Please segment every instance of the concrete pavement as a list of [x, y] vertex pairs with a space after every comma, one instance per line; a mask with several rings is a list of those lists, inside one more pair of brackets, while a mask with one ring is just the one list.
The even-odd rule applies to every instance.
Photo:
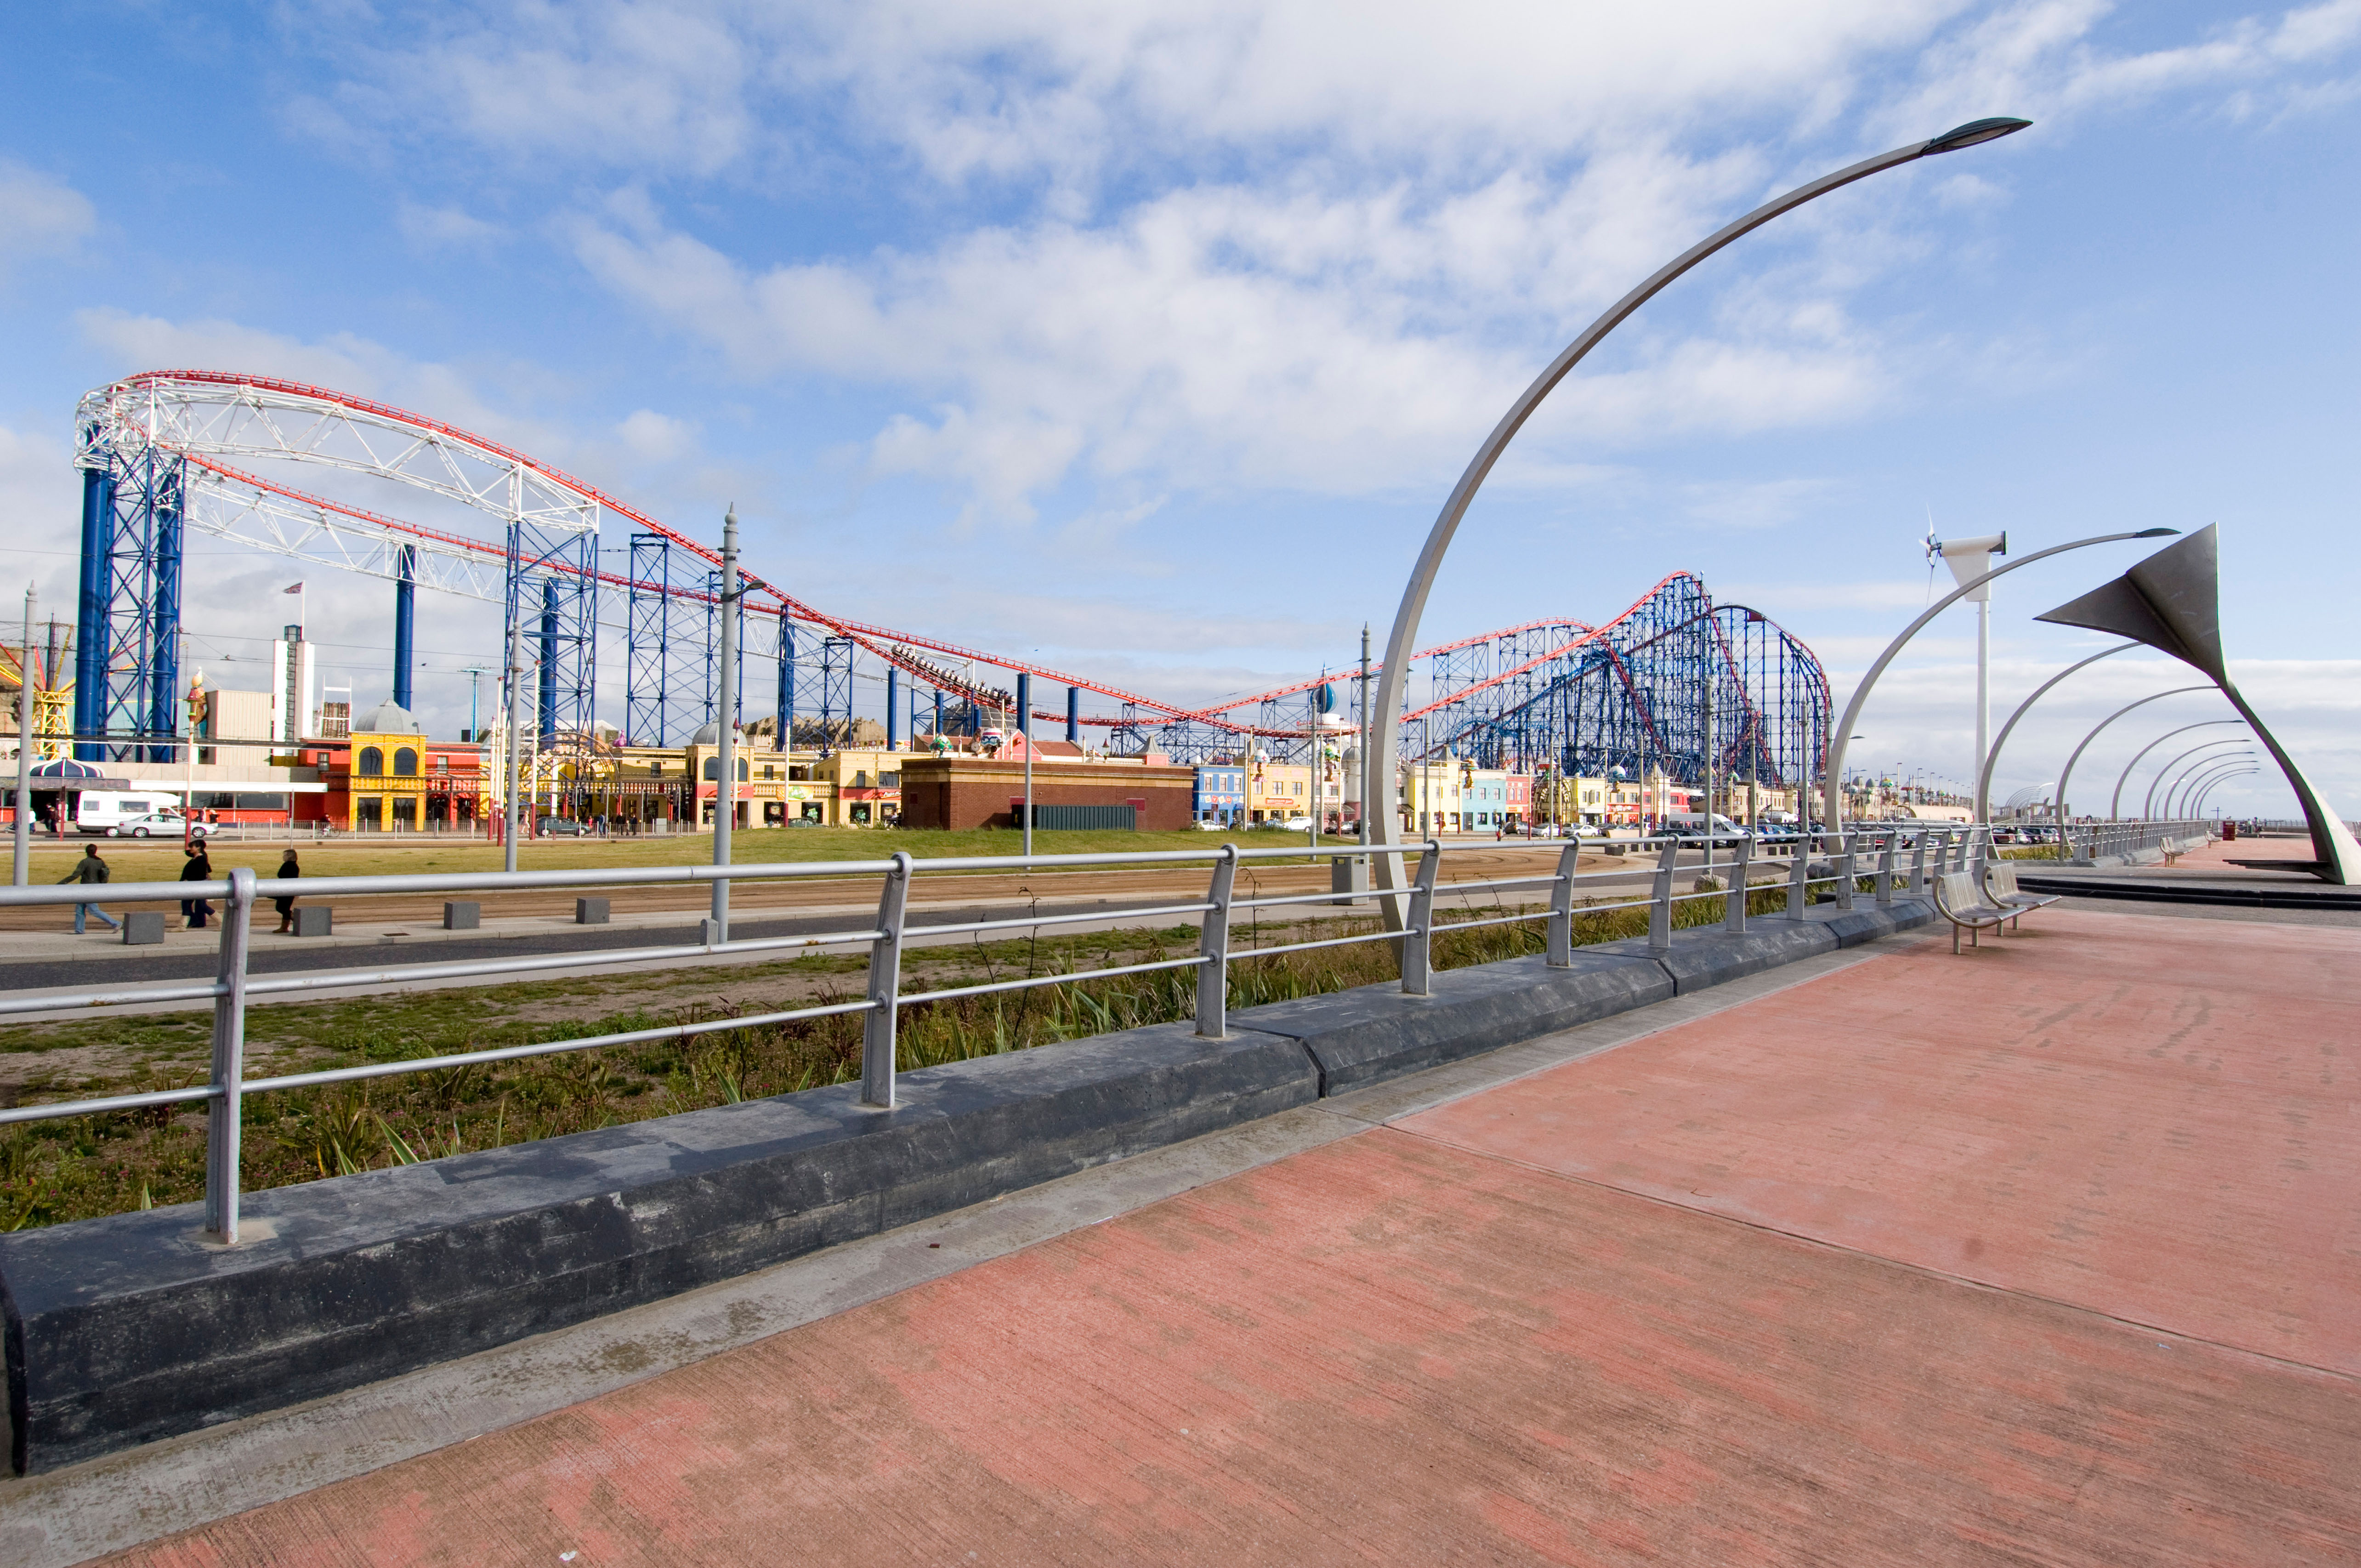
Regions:
[[1358, 1124], [1172, 1196], [518, 1422], [132, 1550], [131, 1563], [1361, 1562], [2312, 1563], [2361, 1562], [2361, 1120], [2353, 1042], [2361, 932], [2059, 909], [1957, 959], [1937, 939], [1861, 948], [1716, 1012], [1625, 1019], [1613, 1050], [1562, 1037], [1518, 1049], [1543, 1070], [1475, 1088], [1466, 1073], [1376, 1091]]

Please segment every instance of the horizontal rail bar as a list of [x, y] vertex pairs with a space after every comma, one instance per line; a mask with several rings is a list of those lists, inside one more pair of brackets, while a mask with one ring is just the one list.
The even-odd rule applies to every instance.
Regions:
[[204, 1084], [172, 1090], [149, 1091], [83, 1101], [47, 1102], [0, 1109], [0, 1124], [94, 1114], [166, 1104], [191, 1102], [214, 1098], [219, 1093], [215, 1085]]
[[398, 983], [412, 981], [484, 977], [609, 964], [664, 961], [722, 955], [856, 944], [876, 940], [881, 933], [870, 930], [734, 941], [708, 947], [700, 944], [542, 955], [439, 964], [423, 963], [368, 970], [336, 970], [249, 979], [246, 988], [248, 994], [287, 994], [353, 985]]
[[1426, 935], [1422, 928], [1412, 927], [1401, 932], [1380, 931], [1276, 946], [1235, 948], [1229, 955], [1233, 963], [1247, 958], [1259, 958], [1305, 950], [1367, 942], [1389, 942]]
[[1008, 919], [948, 923], [908, 923], [904, 927], [905, 940], [927, 934], [952, 934], [1003, 929], [1025, 929], [1043, 926], [1209, 912], [1218, 906], [1209, 902], [1200, 902], [1188, 905], [1051, 915]]
[[0, 999], [0, 1016], [21, 1014], [137, 1004], [146, 1003], [211, 1000], [225, 994], [225, 988], [218, 981], [137, 990], [23, 996]]
[[588, 1049], [675, 1038], [873, 1010], [874, 1003], [866, 1001], [692, 1023], [575, 1039], [544, 1042], [450, 1055], [246, 1080], [244, 1092], [294, 1089], [546, 1055], [566, 1054]]
[[1214, 960], [1210, 956], [1200, 956], [1084, 971], [1078, 971], [900, 995], [896, 1000], [898, 1006], [964, 996], [1025, 989], [1170, 969], [1201, 967]]

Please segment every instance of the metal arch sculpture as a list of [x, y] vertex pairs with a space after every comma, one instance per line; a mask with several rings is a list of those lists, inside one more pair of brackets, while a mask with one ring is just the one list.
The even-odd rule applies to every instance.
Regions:
[[2036, 618], [2040, 620], [2113, 632], [2151, 646], [2193, 666], [2215, 685], [2264, 743], [2295, 793], [2310, 829], [2315, 858], [2312, 862], [2269, 862], [2282, 869], [2302, 869], [2334, 885], [2353, 885], [2361, 880], [2361, 845], [2230, 679], [2219, 631], [2217, 527], [2209, 525], [2136, 565], [2115, 581]]
[[[1993, 741], [1983, 761], [1974, 799], [1988, 802], [1998, 757], [2015, 727], [2040, 698], [2070, 676], [2091, 664], [2139, 645], [2136, 642], [2126, 641], [2089, 656], [2060, 671], [2043, 683], [2012, 713]], [[2010, 809], [2023, 803], [2011, 796]]]
[[[1874, 156], [1795, 188], [1733, 221], [1674, 258], [1608, 309], [1553, 360], [1517, 399], [1482, 443], [1447, 499], [1418, 557], [1386, 644], [1384, 673], [1374, 707], [1379, 714], [1398, 711], [1406, 695], [1407, 665], [1423, 611], [1448, 547], [1475, 497], [1510, 442], [1549, 394], [1608, 334], [1653, 296], [1707, 258], [1765, 224], [1832, 191], [1924, 157], [1947, 153], [2013, 134], [2031, 122], [1993, 116], [1970, 123], [1938, 137]], [[1391, 793], [1398, 755], [1397, 728], [1383, 724], [1364, 761], [1363, 800]], [[1377, 861], [1378, 883], [1389, 895], [1403, 885], [1399, 855], [1387, 855]], [[1379, 843], [1396, 847], [1401, 836], [1390, 809], [1376, 812]], [[1389, 929], [1403, 923], [1402, 899], [1390, 896], [1378, 900]]]

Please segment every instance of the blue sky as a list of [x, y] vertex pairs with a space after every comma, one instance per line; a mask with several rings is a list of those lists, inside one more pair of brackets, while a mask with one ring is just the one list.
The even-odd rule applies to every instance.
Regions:
[[[1470, 451], [1523, 383], [1597, 312], [1668, 256], [1776, 189], [1985, 113], [2037, 121], [2011, 140], [1879, 177], [1757, 234], [1648, 306], [1529, 425], [1465, 527], [1424, 626], [1430, 641], [1555, 613], [1604, 620], [1675, 568], [1782, 620], [1848, 678], [1927, 598], [1921, 534], [2007, 531], [2022, 547], [2128, 527], [2223, 525], [2227, 634], [2242, 676], [2351, 816], [2361, 809], [2355, 492], [2361, 6], [1827, 4], [1782, 6], [966, 5], [60, 5], [14, 14], [0, 80], [0, 506], [49, 605], [67, 604], [76, 486], [68, 463], [73, 399], [122, 372], [181, 365], [288, 375], [385, 399], [508, 441], [707, 536], [734, 499], [759, 568], [821, 606], [1198, 701], [1345, 663], [1364, 620], [1384, 630], [1420, 541]], [[1963, 609], [1933, 628], [1872, 704], [1855, 760], [1965, 776], [1972, 728], [1959, 682], [1972, 630]], [[2031, 568], [2005, 584], [1995, 625], [1998, 710], [2095, 641], [2028, 620], [2133, 561], [2125, 545]], [[280, 618], [269, 589], [304, 572], [195, 543], [189, 620], [216, 683], [262, 685], [236, 657]], [[2003, 762], [2004, 784], [2037, 783], [2098, 715], [2180, 677], [2125, 657], [2062, 687]], [[463, 663], [498, 652], [499, 628], [476, 604], [430, 598], [422, 611], [422, 703], [440, 730], [466, 722]], [[313, 612], [364, 703], [382, 691], [390, 590], [313, 570]], [[2206, 699], [2173, 699], [2151, 729], [2215, 715]]]

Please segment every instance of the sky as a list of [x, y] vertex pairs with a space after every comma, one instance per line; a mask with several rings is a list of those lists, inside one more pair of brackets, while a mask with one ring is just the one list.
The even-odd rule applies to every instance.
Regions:
[[[1685, 5], [979, 4], [65, 4], [15, 11], [0, 68], [0, 498], [7, 562], [65, 614], [77, 532], [71, 412], [81, 393], [137, 369], [193, 367], [288, 377], [384, 400], [508, 443], [708, 540], [734, 501], [752, 567], [818, 606], [1195, 704], [1350, 664], [1365, 621], [1382, 641], [1425, 532], [1477, 444], [1530, 379], [1605, 306], [1693, 240], [1789, 185], [1987, 114], [2036, 122], [2005, 141], [1904, 167], [1817, 202], [1717, 256], [1619, 328], [1521, 432], [1463, 525], [1422, 626], [1427, 642], [1554, 615], [1603, 621], [1676, 569], [1775, 619], [1820, 653], [1842, 700], [1876, 652], [1930, 600], [1923, 538], [2006, 532], [2015, 551], [2138, 527], [2221, 527], [2225, 636], [2237, 677], [2347, 817], [2361, 815], [2361, 558], [2352, 524], [2360, 388], [2360, 0], [2301, 5], [1695, 1]], [[387, 694], [392, 591], [386, 583], [192, 539], [186, 624], [210, 683], [254, 688], [296, 577], [335, 678], [366, 706]], [[1972, 773], [1972, 620], [1961, 607], [1930, 626], [1872, 696], [1851, 761], [1939, 782]], [[2028, 567], [1997, 587], [1993, 718], [2104, 639], [2032, 622], [2154, 546], [2105, 544]], [[2028, 717], [1999, 762], [1999, 793], [2051, 781], [2079, 737], [2115, 707], [2188, 682], [2163, 659], [2124, 655], [2071, 678]], [[498, 611], [431, 592], [421, 602], [419, 706], [437, 734], [467, 723], [468, 664], [498, 663]], [[2227, 713], [2204, 693], [2157, 702], [2107, 731], [2082, 766], [2104, 782], [2164, 729]], [[2242, 811], [2291, 812], [2285, 786], [2258, 776], [2216, 797]], [[601, 709], [620, 709], [620, 647], [606, 646]]]

